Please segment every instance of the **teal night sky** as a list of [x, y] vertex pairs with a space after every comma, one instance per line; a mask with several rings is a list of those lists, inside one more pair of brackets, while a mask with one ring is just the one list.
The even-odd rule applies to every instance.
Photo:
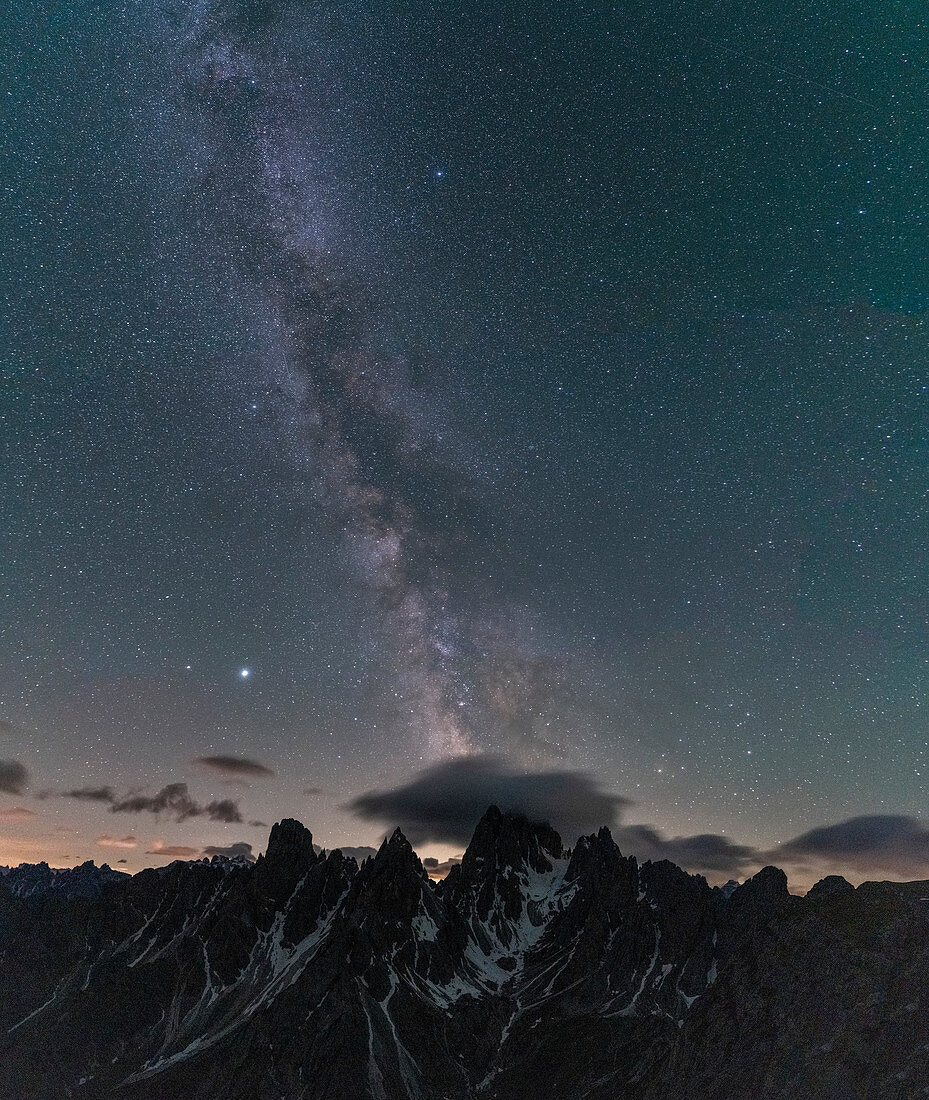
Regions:
[[[533, 809], [579, 828], [606, 812], [622, 846], [722, 877], [744, 874], [781, 846], [799, 881], [811, 866], [880, 877], [929, 877], [929, 339], [929, 29], [916, 4], [554, 3], [310, 3], [294, 0], [38, 4], [17, 3], [0, 48], [2, 231], [0, 235], [0, 862], [124, 859], [131, 870], [209, 847], [264, 843], [267, 822], [295, 815], [326, 845], [374, 843], [422, 787], [441, 791], [450, 771], [501, 801], [538, 787]], [[461, 850], [454, 805], [423, 829], [424, 847], [440, 856]], [[545, 802], [553, 771], [564, 779], [559, 802]]]

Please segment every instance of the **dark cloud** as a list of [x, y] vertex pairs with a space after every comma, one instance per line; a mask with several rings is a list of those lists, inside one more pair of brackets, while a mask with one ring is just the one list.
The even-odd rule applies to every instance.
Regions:
[[152, 848], [147, 850], [146, 854], [162, 856], [170, 856], [178, 858], [189, 858], [199, 855], [199, 850], [193, 847], [181, 845], [164, 845], [159, 842], [155, 842]]
[[929, 827], [913, 817], [901, 815], [861, 815], [836, 824], [815, 828], [789, 841], [768, 853], [766, 858], [787, 863], [826, 863], [866, 873], [882, 872], [907, 877], [925, 877], [929, 871]]
[[628, 800], [601, 790], [594, 779], [584, 772], [573, 770], [537, 772], [521, 772], [500, 757], [490, 755], [460, 757], [431, 766], [404, 785], [388, 790], [366, 792], [350, 802], [347, 808], [364, 819], [400, 825], [413, 844], [436, 840], [466, 845], [480, 817], [490, 804], [519, 813], [534, 821], [551, 823], [570, 841], [583, 833], [594, 831], [604, 824], [613, 825]]
[[322, 793], [322, 789], [319, 787], [311, 787], [305, 787], [303, 793], [307, 795], [317, 795]]
[[150, 812], [154, 814], [168, 813], [179, 823], [194, 817], [205, 816], [214, 821], [229, 823], [238, 823], [243, 820], [237, 805], [232, 799], [215, 800], [204, 806], [191, 798], [186, 783], [173, 783], [167, 785], [153, 795], [135, 793], [113, 802], [109, 810], [114, 813], [129, 813]]
[[115, 799], [115, 793], [112, 787], [108, 786], [100, 786], [98, 787], [89, 787], [74, 789], [66, 792], [65, 796], [79, 800], [112, 803]]
[[22, 794], [28, 783], [28, 772], [26, 768], [21, 762], [13, 760], [0, 760], [0, 792], [18, 795]]
[[208, 846], [203, 848], [203, 854], [207, 856], [221, 856], [233, 858], [235, 857], [244, 858], [250, 861], [255, 861], [252, 845], [247, 842], [237, 842], [227, 846]]
[[210, 820], [227, 823], [241, 823], [243, 818], [236, 802], [230, 799], [213, 800], [203, 808], [203, 812]]
[[253, 759], [231, 755], [208, 755], [194, 758], [193, 763], [231, 777], [269, 777], [275, 774], [273, 770], [265, 765]]
[[108, 803], [112, 813], [131, 813], [150, 812], [154, 814], [169, 813], [178, 823], [192, 818], [205, 816], [211, 820], [226, 823], [241, 823], [243, 819], [237, 803], [230, 799], [213, 800], [204, 806], [191, 797], [186, 783], [176, 782], [167, 785], [151, 795], [136, 790], [122, 797], [117, 796], [110, 786], [75, 789], [67, 792], [65, 796], [81, 800]]
[[120, 799], [114, 799], [109, 810], [114, 813], [138, 813], [144, 811], [159, 814], [168, 811], [179, 823], [201, 814], [202, 809], [191, 797], [186, 784], [177, 782], [167, 785], [153, 795], [138, 792], [127, 795]]
[[667, 859], [688, 870], [707, 872], [719, 872], [734, 876], [741, 874], [745, 867], [759, 862], [759, 854], [754, 848], [734, 842], [727, 837], [716, 834], [703, 834], [665, 838], [651, 825], [630, 825], [617, 830], [614, 838], [624, 853], [636, 855], [639, 859], [658, 860]]
[[[914, 878], [929, 876], [929, 825], [905, 815], [866, 815], [814, 829], [766, 852], [717, 833], [667, 837], [651, 824], [622, 825], [620, 818], [630, 801], [601, 789], [594, 778], [581, 771], [522, 772], [497, 755], [466, 756], [432, 766], [396, 788], [366, 792], [349, 802], [347, 808], [363, 819], [401, 826], [412, 843], [443, 842], [467, 845], [479, 818], [490, 804], [521, 813], [531, 820], [550, 822], [570, 844], [579, 835], [609, 824], [620, 850], [644, 860], [668, 860], [692, 872], [740, 878], [752, 868], [771, 862], [792, 865], [827, 865], [867, 874], [879, 873]], [[436, 878], [438, 863], [427, 862], [427, 871]]]
[[247, 823], [251, 827], [267, 828], [267, 823], [260, 820], [252, 820]]
[[[602, 790], [592, 776], [580, 771], [523, 772], [496, 756], [471, 756], [443, 762], [426, 770], [407, 783], [391, 790], [369, 792], [354, 799], [347, 807], [363, 818], [400, 825], [413, 843], [440, 841], [467, 844], [480, 817], [490, 804], [522, 813], [531, 820], [551, 822], [570, 844], [579, 835], [609, 824], [621, 849], [642, 859], [668, 859], [689, 870], [737, 875], [760, 859], [755, 849], [715, 833], [667, 838], [651, 825], [619, 826], [619, 819], [629, 800]], [[431, 859], [424, 864], [432, 877], [446, 875], [457, 860], [448, 860], [443, 864]]]

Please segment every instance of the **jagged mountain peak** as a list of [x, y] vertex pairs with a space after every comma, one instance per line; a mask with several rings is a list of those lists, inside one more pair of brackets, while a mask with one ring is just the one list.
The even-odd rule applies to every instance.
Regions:
[[481, 818], [459, 866], [453, 869], [438, 892], [456, 914], [471, 930], [478, 953], [505, 968], [517, 965], [516, 960], [542, 936], [552, 914], [559, 904], [558, 897], [569, 863], [559, 835], [550, 825], [532, 822], [522, 814], [491, 806]]
[[88, 899], [96, 898], [114, 883], [127, 882], [131, 877], [124, 872], [113, 870], [106, 862], [98, 867], [93, 860], [89, 860], [72, 868], [52, 868], [44, 861], [34, 865], [22, 864], [4, 873], [2, 881], [11, 894], [21, 897], [39, 897], [52, 895], [67, 899], [83, 898]]
[[259, 856], [255, 864], [255, 881], [269, 896], [282, 900], [291, 893], [310, 868], [325, 858], [314, 849], [311, 831], [298, 821], [287, 817], [272, 825], [265, 853]]
[[628, 898], [634, 897], [638, 891], [638, 865], [635, 856], [623, 856], [609, 829], [604, 826], [597, 833], [580, 837], [572, 851], [565, 877], [567, 881], [579, 883], [588, 893], [599, 894], [604, 891], [614, 894], [618, 890]]
[[291, 818], [285, 818], [272, 825], [265, 853], [265, 860], [271, 864], [295, 858], [302, 860], [309, 858], [315, 862], [316, 855], [313, 845], [312, 833], [301, 822]]
[[485, 875], [489, 867], [516, 867], [526, 864], [539, 874], [552, 870], [552, 860], [561, 859], [565, 854], [560, 836], [550, 824], [533, 822], [519, 811], [503, 811], [491, 804], [478, 823], [471, 840], [462, 858], [462, 878], [467, 879], [477, 872]]
[[733, 900], [743, 904], [750, 899], [754, 900], [778, 902], [790, 897], [786, 873], [782, 869], [772, 866], [766, 866], [741, 885], [732, 895]]
[[[708, 1080], [723, 1082], [713, 1094], [744, 1100], [758, 1095], [844, 1097], [853, 1074], [866, 1083], [861, 1095], [915, 1096], [926, 1075], [918, 1052], [929, 1046], [925, 993], [929, 883], [873, 883], [855, 890], [833, 875], [802, 899], [789, 896], [784, 872], [767, 867], [731, 895], [665, 861], [642, 863], [621, 854], [607, 827], [581, 839], [569, 854], [554, 829], [492, 806], [481, 818], [465, 860], [444, 883], [433, 887], [407, 837], [397, 828], [361, 867], [340, 852], [315, 853], [309, 829], [289, 818], [273, 826], [266, 851], [254, 865], [189, 861], [129, 877], [87, 864], [68, 872], [25, 866], [0, 878], [0, 1097], [53, 1100], [65, 1094], [86, 1100], [248, 1100], [265, 1095], [286, 1100], [401, 1100], [439, 1096], [454, 1100], [640, 1096], [644, 1100], [681, 1100], [710, 1094]], [[73, 878], [109, 881], [99, 895], [63, 895], [57, 887]], [[12, 891], [10, 878], [55, 891], [55, 901]], [[768, 1088], [772, 1048], [792, 1074]], [[866, 1076], [877, 1057], [892, 1069], [892, 1084]], [[860, 1050], [846, 1042], [850, 1026], [869, 1033]], [[893, 990], [883, 1017], [873, 990]]]
[[771, 919], [783, 913], [800, 900], [789, 893], [787, 876], [782, 869], [767, 865], [732, 892], [725, 904], [743, 935], [766, 926]]
[[401, 829], [397, 827], [389, 836], [385, 837], [375, 855], [362, 865], [363, 881], [386, 875], [410, 875], [428, 882], [428, 877], [417, 854]]
[[354, 876], [343, 907], [344, 924], [349, 936], [350, 948], [346, 953], [352, 967], [363, 969], [374, 964], [379, 959], [394, 958], [403, 946], [409, 947], [414, 937], [412, 931], [414, 918], [425, 911], [437, 913], [440, 905], [421, 861], [402, 831], [398, 827], [391, 835], [385, 838], [375, 856], [365, 861]]
[[579, 838], [571, 854], [571, 866], [592, 861], [607, 861], [611, 862], [623, 857], [608, 827], [603, 826], [594, 834], [584, 835]]
[[397, 826], [391, 835], [382, 842], [382, 846], [404, 846], [411, 847], [406, 837], [401, 828]]
[[833, 874], [825, 877], [814, 884], [806, 894], [806, 898], [818, 900], [842, 894], [854, 893], [854, 888], [851, 883], [842, 876]]

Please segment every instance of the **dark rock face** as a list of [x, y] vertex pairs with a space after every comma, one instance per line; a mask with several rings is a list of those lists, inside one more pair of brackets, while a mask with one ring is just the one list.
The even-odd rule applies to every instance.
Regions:
[[399, 829], [359, 868], [355, 860], [314, 850], [310, 832], [293, 820], [274, 825], [265, 855], [252, 864], [227, 859], [175, 864], [129, 877], [87, 864], [70, 872], [24, 867], [0, 876], [0, 1097], [22, 1100], [434, 1100], [574, 1100], [822, 1097], [832, 1099], [923, 1096], [929, 1088], [929, 884], [868, 883], [857, 889], [831, 875], [801, 899], [789, 895], [783, 871], [767, 867], [744, 884], [718, 889], [666, 862], [640, 864], [620, 852], [606, 828], [566, 851], [553, 829], [491, 808], [481, 821], [459, 867], [435, 886]]
[[837, 875], [829, 875], [816, 883], [806, 894], [806, 899], [820, 899], [829, 898], [839, 894], [853, 892], [854, 888], [844, 877]]
[[641, 1094], [645, 1098], [807, 1097], [864, 1100], [871, 1098], [907, 1098], [927, 1095], [929, 1076], [925, 1055], [929, 1032], [925, 1013], [929, 1007], [929, 914], [921, 910], [913, 883], [872, 891], [869, 886], [891, 887], [898, 884], [865, 884], [856, 890], [840, 888], [798, 900], [736, 945], [708, 995], [697, 1002], [684, 1021], [673, 1046]]

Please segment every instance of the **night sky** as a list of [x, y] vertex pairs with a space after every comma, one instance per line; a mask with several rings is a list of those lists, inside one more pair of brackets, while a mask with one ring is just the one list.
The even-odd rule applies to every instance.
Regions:
[[374, 844], [399, 821], [427, 854], [460, 853], [477, 804], [489, 796], [576, 832], [610, 822], [623, 850], [672, 858], [717, 880], [781, 861], [796, 883], [835, 868], [853, 877], [929, 877], [929, 133], [929, 38], [917, 4], [552, 3], [260, 0], [50, 3], [13, 4], [0, 48], [2, 218], [0, 257], [0, 863], [106, 861], [131, 870], [238, 844], [261, 850], [271, 821], [298, 816], [324, 846]]

